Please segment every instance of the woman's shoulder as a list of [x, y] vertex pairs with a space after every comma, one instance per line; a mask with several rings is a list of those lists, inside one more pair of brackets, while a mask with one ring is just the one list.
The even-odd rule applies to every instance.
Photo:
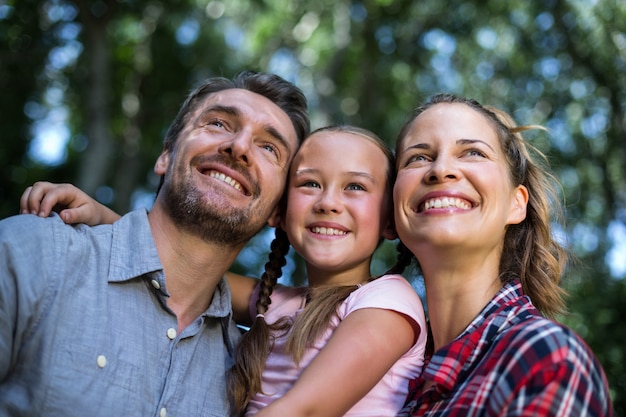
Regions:
[[570, 328], [560, 323], [541, 316], [532, 316], [527, 319], [517, 322], [503, 332], [496, 343], [512, 356], [519, 358], [526, 358], [538, 362], [544, 360], [554, 363], [560, 362], [565, 363], [575, 363], [579, 365], [582, 362], [590, 363], [595, 360], [591, 350], [583, 339]]

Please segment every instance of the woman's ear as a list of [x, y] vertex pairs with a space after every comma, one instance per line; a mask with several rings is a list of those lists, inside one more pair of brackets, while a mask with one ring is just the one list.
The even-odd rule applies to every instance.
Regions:
[[158, 175], [160, 175], [160, 176], [165, 174], [169, 165], [170, 159], [170, 152], [167, 150], [163, 150], [163, 151], [158, 158], [155, 164], [154, 168], [154, 172]]
[[518, 185], [513, 192], [513, 196], [512, 205], [507, 224], [518, 224], [524, 221], [526, 217], [528, 200], [529, 200], [529, 194], [527, 188], [523, 185]]

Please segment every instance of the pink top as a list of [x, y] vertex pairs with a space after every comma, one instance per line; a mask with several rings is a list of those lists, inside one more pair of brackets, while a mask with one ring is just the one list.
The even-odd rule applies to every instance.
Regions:
[[[328, 329], [316, 343], [304, 353], [300, 366], [296, 366], [291, 355], [284, 352], [288, 335], [276, 338], [273, 349], [268, 357], [262, 377], [262, 391], [268, 395], [256, 394], [251, 400], [246, 411], [246, 416], [251, 416], [281, 396], [290, 389], [303, 371], [326, 344], [341, 321], [352, 312], [364, 308], [377, 308], [395, 311], [412, 319], [421, 330], [416, 343], [393, 366], [370, 392], [349, 410], [345, 416], [395, 416], [404, 404], [408, 390], [408, 381], [418, 376], [421, 372], [424, 361], [424, 353], [427, 335], [424, 311], [420, 298], [404, 277], [398, 275], [385, 275], [360, 287], [349, 295], [338, 308], [338, 315], [333, 318]], [[275, 287], [271, 297], [272, 301], [265, 317], [268, 323], [273, 323], [283, 316], [294, 317], [301, 312], [305, 305], [305, 288], [294, 288], [279, 285]], [[258, 291], [251, 298], [250, 308], [252, 317], [256, 315], [255, 305]]]

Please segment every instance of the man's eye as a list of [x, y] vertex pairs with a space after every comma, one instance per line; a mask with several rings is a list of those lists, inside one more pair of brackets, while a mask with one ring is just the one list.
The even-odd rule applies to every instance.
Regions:
[[226, 127], [225, 123], [221, 120], [215, 119], [213, 119], [208, 121], [207, 125], [214, 126], [221, 128], [225, 128]]
[[277, 147], [271, 144], [265, 144], [261, 146], [263, 147], [262, 148], [266, 150], [275, 154], [278, 154], [278, 150]]

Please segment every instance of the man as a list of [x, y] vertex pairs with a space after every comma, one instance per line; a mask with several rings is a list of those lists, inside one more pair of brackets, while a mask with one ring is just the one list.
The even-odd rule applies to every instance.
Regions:
[[232, 365], [232, 353], [239, 334], [232, 320], [230, 292], [222, 277], [248, 240], [272, 219], [280, 199], [291, 159], [309, 129], [306, 101], [300, 90], [278, 76], [246, 72], [231, 79], [211, 78], [190, 94], [166, 135], [164, 149], [155, 164], [155, 172], [163, 177], [152, 209], [131, 212], [112, 225], [68, 227], [57, 217], [16, 216], [0, 221], [0, 416], [193, 416], [228, 416], [224, 371]]

